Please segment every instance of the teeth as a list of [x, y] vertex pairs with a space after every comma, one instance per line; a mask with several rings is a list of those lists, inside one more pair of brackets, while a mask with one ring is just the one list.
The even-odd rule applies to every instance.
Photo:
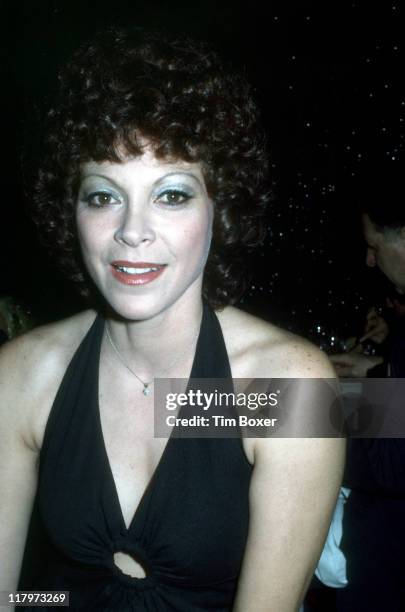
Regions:
[[118, 270], [128, 274], [144, 274], [152, 271], [156, 271], [159, 269], [157, 268], [136, 268], [128, 267], [116, 266]]

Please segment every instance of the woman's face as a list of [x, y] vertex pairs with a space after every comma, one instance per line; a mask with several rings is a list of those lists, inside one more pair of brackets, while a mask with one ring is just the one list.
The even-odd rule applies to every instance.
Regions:
[[146, 148], [142, 156], [126, 159], [123, 163], [101, 162], [90, 162], [83, 164], [76, 213], [78, 235], [86, 267], [95, 284], [116, 313], [129, 320], [147, 319], [162, 313], [179, 300], [201, 299], [203, 273], [211, 242], [213, 215], [213, 204], [208, 195], [200, 164], [183, 162], [168, 162], [156, 159], [150, 149]]

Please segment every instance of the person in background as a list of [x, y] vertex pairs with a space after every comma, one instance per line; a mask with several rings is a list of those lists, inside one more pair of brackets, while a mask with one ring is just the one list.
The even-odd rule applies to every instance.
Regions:
[[[343, 484], [352, 490], [344, 508], [342, 549], [346, 557], [348, 586], [337, 590], [336, 603], [338, 612], [399, 612], [405, 610], [405, 583], [402, 575], [405, 565], [405, 431], [398, 431], [398, 438], [377, 438], [350, 439], [347, 450], [347, 459]], [[371, 267], [378, 267], [389, 280], [399, 295], [405, 295], [405, 207], [403, 203], [403, 182], [400, 165], [399, 161], [364, 178], [358, 198], [362, 213], [363, 233], [367, 245], [366, 264]], [[405, 377], [405, 336], [398, 332], [391, 338], [382, 376]], [[368, 357], [352, 353], [329, 357], [341, 375], [360, 376], [370, 375], [373, 366]], [[388, 332], [377, 312], [371, 311], [363, 339], [370, 338], [381, 340]], [[364, 367], [367, 359], [370, 367]]]
[[[399, 160], [390, 164], [385, 170], [380, 169], [380, 174], [376, 173], [376, 180], [371, 181], [368, 177], [364, 177], [359, 190], [358, 203], [361, 209], [363, 233], [367, 246], [366, 265], [371, 268], [377, 267], [393, 285], [393, 294], [387, 298], [387, 304], [397, 315], [394, 326], [398, 329], [391, 333], [390, 349], [385, 360], [385, 369], [378, 368], [378, 374], [401, 377], [405, 376], [405, 338], [400, 320], [401, 306], [401, 296], [405, 296], [405, 209], [403, 201], [403, 190]], [[366, 377], [371, 369], [382, 364], [384, 359], [378, 356], [366, 355], [355, 350], [351, 350], [346, 353], [337, 354], [330, 357], [339, 375], [347, 377]], [[375, 307], [368, 312], [363, 336], [358, 340], [357, 347], [368, 339], [380, 344], [387, 338], [389, 330], [387, 323]]]

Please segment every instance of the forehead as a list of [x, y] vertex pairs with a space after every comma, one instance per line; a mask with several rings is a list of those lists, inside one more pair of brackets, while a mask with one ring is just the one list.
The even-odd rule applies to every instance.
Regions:
[[143, 154], [135, 157], [121, 156], [122, 162], [116, 162], [106, 161], [100, 162], [90, 161], [86, 162], [81, 165], [81, 173], [84, 177], [92, 174], [105, 176], [124, 183], [131, 183], [135, 180], [143, 183], [154, 182], [165, 176], [178, 173], [188, 175], [191, 180], [195, 180], [203, 186], [205, 185], [202, 163], [196, 162], [188, 162], [183, 160], [161, 159], [156, 157], [152, 150], [149, 147], [144, 150]]

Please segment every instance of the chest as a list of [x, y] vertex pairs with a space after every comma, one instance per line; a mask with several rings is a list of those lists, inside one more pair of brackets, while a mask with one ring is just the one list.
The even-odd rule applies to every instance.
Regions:
[[112, 372], [101, 364], [100, 369], [98, 404], [99, 422], [102, 436], [101, 443], [110, 468], [124, 523], [128, 528], [143, 497], [151, 482], [164, 453], [168, 439], [154, 437], [154, 389], [148, 397], [142, 394], [142, 385], [137, 380], [129, 379], [126, 373]]
[[[142, 392], [142, 384], [123, 368], [114, 366], [106, 360], [101, 359], [99, 373], [98, 406], [100, 424], [105, 455], [108, 461], [123, 519], [128, 528], [142, 499], [151, 483], [164, 454], [168, 438], [155, 438], [155, 388], [151, 386], [151, 395], [145, 396]], [[242, 438], [241, 449], [249, 463], [253, 465], [255, 444], [254, 438]], [[230, 354], [231, 367], [241, 376], [252, 373], [240, 367], [241, 360]], [[157, 418], [163, 418], [160, 412]], [[191, 363], [187, 366], [191, 368]]]
[[170, 575], [189, 575], [191, 566], [194, 580], [236, 575], [244, 548], [248, 525], [248, 493], [251, 470], [246, 461], [239, 440], [159, 439], [153, 439], [153, 412], [147, 403], [135, 406], [127, 401], [126, 390], [112, 394], [110, 385], [104, 386], [101, 378], [98, 404], [87, 399], [85, 389], [78, 396], [74, 406], [64, 407], [63, 403], [57, 407], [66, 420], [53, 429], [43, 458], [40, 494], [43, 521], [52, 538], [67, 555], [91, 563], [99, 563], [99, 559], [109, 559], [111, 550], [132, 550], [157, 568], [166, 568]]

